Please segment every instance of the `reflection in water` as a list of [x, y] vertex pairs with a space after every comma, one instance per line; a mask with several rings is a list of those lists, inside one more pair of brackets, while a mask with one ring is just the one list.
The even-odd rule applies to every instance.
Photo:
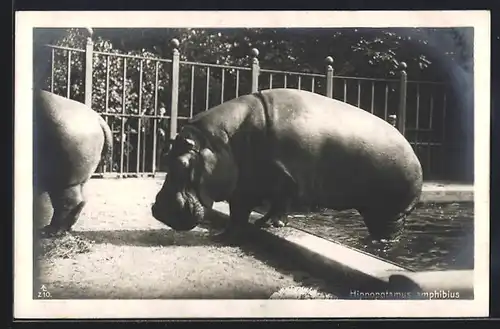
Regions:
[[448, 204], [423, 204], [418, 206], [408, 218], [403, 236], [398, 240], [389, 244], [373, 243], [369, 237], [361, 216], [355, 211], [340, 211], [325, 210], [315, 213], [289, 216], [289, 226], [299, 228], [332, 241], [335, 241], [380, 257], [410, 269], [420, 270], [473, 269], [474, 265], [474, 251], [473, 230], [474, 226], [473, 203], [452, 203]]

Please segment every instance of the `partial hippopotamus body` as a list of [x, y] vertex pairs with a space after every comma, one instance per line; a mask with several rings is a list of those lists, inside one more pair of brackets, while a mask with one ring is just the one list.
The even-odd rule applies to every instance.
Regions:
[[[43, 199], [43, 194], [48, 194], [53, 210], [53, 214], [49, 225], [45, 226], [42, 231], [45, 235], [70, 230], [77, 220], [85, 204], [85, 200], [82, 190], [84, 185], [90, 178], [103, 158], [108, 159], [112, 152], [112, 133], [109, 127], [100, 115], [82, 103], [44, 91], [34, 91], [34, 167], [34, 192], [35, 204], [38, 202], [47, 207], [48, 198]], [[39, 213], [35, 213], [35, 224], [44, 221]]]
[[192, 118], [178, 134], [168, 155], [168, 174], [151, 210], [155, 218], [176, 230], [189, 230], [194, 228], [204, 216], [204, 207], [212, 208], [213, 202], [228, 201], [230, 208], [230, 220], [225, 234], [237, 232], [248, 221], [251, 211], [265, 201], [271, 204], [269, 211], [260, 224], [272, 217], [284, 217], [292, 200], [310, 206], [338, 210], [357, 209], [362, 216], [373, 240], [394, 239], [402, 231], [405, 219], [420, 199], [422, 187], [422, 170], [420, 162], [409, 143], [399, 131], [381, 118], [349, 104], [310, 92], [291, 89], [272, 89], [238, 97], [215, 107]]

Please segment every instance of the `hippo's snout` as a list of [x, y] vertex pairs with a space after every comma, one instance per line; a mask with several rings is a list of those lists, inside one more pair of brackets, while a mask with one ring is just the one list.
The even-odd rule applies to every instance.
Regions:
[[203, 217], [203, 208], [196, 199], [192, 197], [188, 194], [184, 195], [178, 192], [173, 195], [159, 195], [151, 206], [151, 213], [154, 218], [173, 229], [179, 231], [187, 231], [191, 230], [197, 226], [199, 222]]
[[153, 203], [151, 206], [151, 211], [152, 215], [155, 219], [159, 220], [158, 205], [157, 207], [156, 203]]

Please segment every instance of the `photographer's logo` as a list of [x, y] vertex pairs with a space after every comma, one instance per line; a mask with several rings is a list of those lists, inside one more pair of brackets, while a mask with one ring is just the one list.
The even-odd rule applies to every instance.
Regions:
[[42, 284], [39, 289], [38, 293], [37, 294], [37, 298], [45, 299], [50, 298], [52, 297], [50, 292], [48, 290], [46, 286]]

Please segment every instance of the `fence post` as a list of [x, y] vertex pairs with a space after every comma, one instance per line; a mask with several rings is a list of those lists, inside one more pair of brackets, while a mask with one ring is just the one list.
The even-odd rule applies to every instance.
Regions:
[[93, 42], [92, 40], [93, 32], [92, 28], [85, 28], [88, 34], [86, 42], [85, 61], [85, 85], [84, 87], [85, 99], [84, 101], [87, 106], [92, 107], [92, 89], [93, 67]]
[[173, 48], [172, 72], [171, 87], [171, 105], [170, 128], [170, 141], [174, 140], [177, 134], [178, 108], [179, 81], [179, 57], [180, 57], [178, 48], [180, 43], [179, 43], [178, 39], [171, 39], [171, 44]]
[[400, 71], [400, 99], [397, 118], [397, 127], [401, 134], [405, 135], [406, 121], [406, 109], [407, 87], [407, 73], [406, 71], [407, 65], [405, 62], [401, 62], [399, 67]]
[[325, 60], [327, 66], [326, 79], [326, 96], [330, 98], [333, 98], [333, 69], [332, 65], [334, 61], [332, 57], [331, 56], [327, 56]]
[[260, 72], [259, 61], [257, 57], [258, 57], [259, 53], [258, 49], [254, 48], [251, 50], [252, 62], [252, 87], [251, 92], [253, 93], [258, 91], [258, 81]]

